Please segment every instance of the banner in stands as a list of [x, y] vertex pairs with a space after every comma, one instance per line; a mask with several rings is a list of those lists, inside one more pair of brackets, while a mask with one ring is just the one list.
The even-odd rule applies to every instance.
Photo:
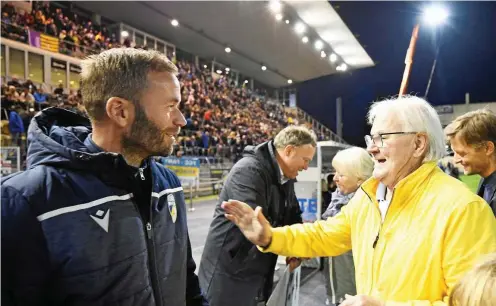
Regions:
[[73, 64], [69, 64], [70, 73], [71, 72], [72, 72], [80, 74], [82, 71], [81, 67], [77, 65]]
[[28, 34], [29, 40], [29, 44], [34, 47], [41, 48], [40, 33], [36, 31], [32, 30], [29, 30]]
[[200, 165], [200, 160], [197, 158], [191, 158], [183, 157], [179, 158], [173, 157], [160, 158], [162, 163], [169, 169], [175, 172], [178, 177], [183, 185], [188, 185], [192, 184], [196, 185], [199, 181]]
[[59, 51], [59, 39], [56, 37], [51, 36], [43, 34], [40, 34], [40, 48], [42, 49], [56, 53], [60, 52]]
[[51, 67], [54, 68], [64, 70], [66, 70], [67, 65], [66, 62], [62, 61], [52, 58], [51, 61]]
[[1, 176], [4, 176], [20, 171], [20, 147], [2, 147], [0, 150], [1, 173]]

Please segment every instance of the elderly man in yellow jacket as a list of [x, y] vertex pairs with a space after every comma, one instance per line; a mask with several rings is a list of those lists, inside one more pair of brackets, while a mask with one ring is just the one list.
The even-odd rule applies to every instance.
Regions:
[[436, 111], [425, 100], [415, 97], [407, 96], [396, 99], [377, 102], [370, 108], [368, 120], [372, 126], [371, 135], [365, 137], [368, 150], [375, 160], [373, 177], [365, 182], [339, 214], [325, 221], [274, 228], [268, 223], [258, 207], [254, 210], [247, 204], [233, 200], [223, 203], [227, 218], [236, 224], [250, 241], [259, 246], [260, 251], [295, 257], [337, 256], [352, 249], [356, 268], [357, 296], [346, 296], [343, 306], [403, 306], [446, 305], [450, 292], [454, 285], [472, 266], [483, 255], [496, 252], [496, 220], [486, 202], [472, 192], [461, 182], [444, 173], [436, 166], [436, 161], [445, 155], [445, 143], [442, 127]]

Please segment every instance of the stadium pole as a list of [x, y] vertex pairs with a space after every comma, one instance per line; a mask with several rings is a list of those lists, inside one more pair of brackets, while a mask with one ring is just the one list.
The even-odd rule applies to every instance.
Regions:
[[405, 68], [402, 81], [401, 84], [399, 94], [400, 97], [406, 94], [406, 92], [408, 85], [409, 78], [413, 62], [414, 52], [415, 54], [416, 43], [418, 38], [418, 34], [420, 25], [416, 24], [413, 30], [410, 42], [409, 48], [408, 48], [405, 60]]
[[437, 62], [437, 60], [439, 53], [440, 46], [438, 46], [436, 52], [435, 57], [431, 70], [428, 82], [424, 96], [425, 99], [427, 99], [428, 95], [431, 85], [433, 77]]

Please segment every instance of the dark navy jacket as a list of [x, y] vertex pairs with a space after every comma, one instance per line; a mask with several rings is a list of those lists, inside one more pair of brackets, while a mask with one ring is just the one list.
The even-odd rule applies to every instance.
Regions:
[[178, 179], [174, 173], [150, 159], [145, 160], [139, 169], [130, 167], [120, 154], [103, 152], [91, 142], [89, 121], [73, 112], [52, 108], [44, 111], [34, 118], [29, 129], [28, 170], [5, 178], [1, 182], [2, 244], [2, 305], [144, 305], [204, 305], [197, 278], [188, 235], [186, 213], [183, 190]]

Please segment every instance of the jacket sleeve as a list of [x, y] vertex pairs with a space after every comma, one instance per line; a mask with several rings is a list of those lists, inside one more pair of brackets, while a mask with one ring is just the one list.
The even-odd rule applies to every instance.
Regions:
[[198, 276], [195, 274], [196, 266], [195, 262], [192, 256], [191, 244], [190, 243], [189, 235], [188, 234], [187, 249], [187, 268], [186, 301], [186, 306], [208, 306], [208, 302], [204, 297], [201, 291], [199, 283]]
[[239, 167], [233, 169], [228, 182], [226, 182], [227, 193], [230, 199], [245, 202], [253, 208], [260, 206], [263, 208], [264, 214], [267, 210], [270, 203], [267, 203], [266, 194], [266, 183], [263, 178], [263, 174], [253, 166], [247, 167]]
[[2, 254], [1, 258], [2, 272], [2, 282], [1, 291], [2, 305], [39, 305], [50, 304], [48, 300], [48, 289], [45, 287], [48, 283], [50, 264], [45, 239], [40, 224], [31, 210], [28, 201], [16, 189], [2, 185], [1, 190], [1, 238]]
[[444, 277], [446, 283], [447, 291], [442, 300], [436, 301], [415, 300], [404, 302], [386, 301], [386, 306], [422, 306], [427, 305], [440, 306], [444, 306], [448, 305], [448, 297], [456, 283], [479, 261], [486, 255], [496, 252], [496, 220], [489, 207], [486, 203], [481, 200], [456, 207], [449, 218], [450, 218], [446, 232], [444, 243], [443, 265]]
[[311, 223], [296, 224], [289, 226], [274, 228], [272, 230], [272, 242], [266, 249], [258, 248], [263, 252], [268, 252], [289, 257], [303, 257], [307, 258], [318, 257], [337, 256], [351, 250], [351, 228], [349, 216], [352, 208], [357, 205], [346, 205], [338, 215], [325, 221], [318, 221]]

